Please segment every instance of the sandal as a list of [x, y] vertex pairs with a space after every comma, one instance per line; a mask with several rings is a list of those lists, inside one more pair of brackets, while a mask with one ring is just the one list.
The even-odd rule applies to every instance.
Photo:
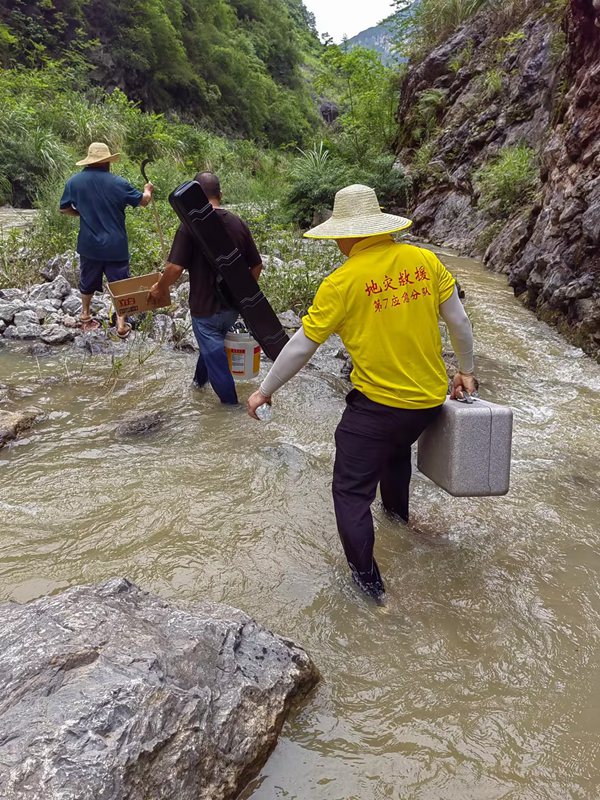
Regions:
[[92, 317], [91, 315], [86, 317], [80, 315], [79, 319], [82, 329], [84, 332], [98, 329], [100, 326], [100, 322]]
[[126, 322], [125, 327], [122, 331], [117, 330], [117, 335], [122, 339], [126, 339], [129, 335], [130, 334], [132, 329], [132, 325]]

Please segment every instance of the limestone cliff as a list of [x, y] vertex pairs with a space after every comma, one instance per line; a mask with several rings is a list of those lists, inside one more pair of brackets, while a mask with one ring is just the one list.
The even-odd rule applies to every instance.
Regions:
[[[555, 323], [590, 354], [600, 355], [600, 0], [530, 0], [480, 14], [408, 71], [400, 89], [398, 159], [413, 177], [413, 217], [417, 234], [467, 253], [484, 255], [490, 269], [506, 273], [515, 293], [542, 317]], [[501, 181], [496, 194], [486, 191], [486, 170], [497, 164], [494, 180]], [[512, 164], [513, 173], [502, 174], [503, 164]], [[530, 181], [518, 171], [531, 169]]]

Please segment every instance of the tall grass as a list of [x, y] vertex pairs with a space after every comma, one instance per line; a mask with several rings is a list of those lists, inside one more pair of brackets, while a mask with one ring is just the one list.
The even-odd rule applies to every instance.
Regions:
[[491, 212], [498, 211], [506, 217], [515, 211], [522, 205], [529, 203], [532, 199], [538, 182], [539, 172], [539, 166], [536, 152], [526, 144], [505, 147], [494, 161], [483, 166], [475, 175], [475, 181], [480, 193], [480, 202], [481, 206]]
[[[417, 0], [407, 10], [405, 0], [396, 0], [395, 4], [400, 12], [397, 16], [396, 31], [397, 46], [400, 51], [417, 61], [422, 59], [437, 46], [448, 39], [459, 27], [480, 11], [486, 9], [490, 11], [500, 28], [512, 25], [524, 17], [532, 7], [539, 6], [550, 14], [554, 5], [564, 9], [567, 0]], [[454, 59], [453, 65], [456, 72], [460, 67], [462, 59]]]
[[447, 39], [453, 32], [482, 8], [491, 4], [494, 0], [421, 0], [412, 5], [408, 14], [400, 15], [398, 26], [397, 36], [401, 49], [414, 59], [419, 60], [439, 44]]

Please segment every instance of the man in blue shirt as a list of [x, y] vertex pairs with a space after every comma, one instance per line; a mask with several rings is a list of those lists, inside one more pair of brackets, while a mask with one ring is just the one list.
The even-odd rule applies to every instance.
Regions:
[[[90, 307], [94, 292], [102, 290], [102, 278], [104, 274], [109, 282], [130, 278], [128, 242], [125, 224], [125, 208], [149, 205], [154, 185], [146, 183], [143, 194], [121, 177], [111, 174], [109, 165], [119, 159], [119, 153], [112, 154], [107, 144], [95, 142], [90, 145], [87, 157], [76, 164], [85, 168], [67, 181], [60, 203], [61, 213], [78, 217], [80, 221], [77, 250], [80, 256], [80, 289], [82, 301], [81, 323], [85, 331], [98, 327], [99, 323], [92, 319]], [[117, 315], [117, 334], [124, 339], [132, 329], [123, 315]]]

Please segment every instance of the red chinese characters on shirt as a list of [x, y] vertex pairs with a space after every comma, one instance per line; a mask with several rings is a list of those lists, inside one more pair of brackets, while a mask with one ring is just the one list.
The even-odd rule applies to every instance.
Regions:
[[383, 294], [391, 291], [396, 292], [400, 288], [407, 289], [400, 296], [394, 294], [391, 298], [391, 306], [388, 297], [374, 299], [373, 306], [375, 312], [383, 312], [388, 306], [392, 308], [418, 301], [425, 297], [433, 297], [432, 293], [427, 285], [431, 280], [425, 266], [419, 266], [412, 273], [404, 269], [399, 273], [396, 286], [392, 277], [385, 275], [382, 286], [373, 279], [366, 284], [365, 291], [369, 297], [374, 294]]
[[368, 282], [366, 285], [365, 291], [369, 297], [373, 294], [379, 294], [383, 291], [381, 287], [373, 280], [371, 280], [370, 285]]

